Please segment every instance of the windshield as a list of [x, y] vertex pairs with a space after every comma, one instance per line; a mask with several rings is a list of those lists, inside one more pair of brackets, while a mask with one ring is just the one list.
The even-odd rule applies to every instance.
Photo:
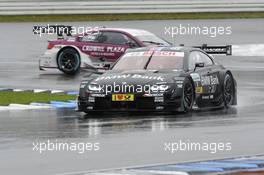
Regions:
[[183, 68], [183, 58], [184, 54], [183, 52], [179, 52], [163, 51], [158, 51], [160, 52], [155, 52], [152, 57], [151, 60], [147, 66], [147, 69], [159, 70], [164, 69], [174, 69], [178, 70]]
[[183, 62], [184, 52], [161, 51], [155, 51], [153, 54], [153, 51], [149, 51], [145, 52], [133, 52], [127, 53], [114, 65], [113, 70], [141, 70], [145, 69], [154, 70], [168, 69], [175, 70], [181, 70], [183, 67]]
[[129, 52], [131, 53], [127, 53], [124, 55], [122, 57], [115, 65], [113, 68], [113, 70], [139, 70], [144, 69], [145, 65], [147, 64], [148, 60], [151, 55], [151, 52], [150, 54], [146, 54], [146, 52]]
[[169, 46], [170, 44], [166, 41], [160, 38], [155, 35], [139, 35], [135, 37], [137, 38], [141, 41], [146, 45], [154, 45], [152, 44], [158, 45], [162, 45]]

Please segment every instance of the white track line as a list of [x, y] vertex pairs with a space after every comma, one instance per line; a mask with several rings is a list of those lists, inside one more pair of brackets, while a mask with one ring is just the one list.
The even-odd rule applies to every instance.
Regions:
[[33, 92], [36, 93], [40, 93], [50, 91], [46, 89], [34, 89]]
[[64, 93], [64, 91], [62, 90], [51, 90], [51, 92], [52, 94], [57, 93]]
[[178, 171], [167, 171], [151, 170], [132, 170], [132, 172], [136, 172], [138, 174], [144, 174], [159, 175], [190, 175], [186, 172]]
[[13, 89], [14, 92], [22, 92], [26, 90], [20, 89]]
[[0, 106], [0, 111], [7, 110], [23, 110], [38, 109], [48, 109], [52, 107], [49, 105], [37, 105], [33, 103], [28, 105], [18, 104], [11, 104], [8, 106]]

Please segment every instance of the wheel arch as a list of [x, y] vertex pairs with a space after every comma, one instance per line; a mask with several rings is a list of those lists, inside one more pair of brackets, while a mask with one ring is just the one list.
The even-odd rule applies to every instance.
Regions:
[[229, 74], [232, 78], [235, 83], [235, 80], [231, 71], [229, 70], [222, 70], [224, 71], [220, 71], [219, 74], [219, 80], [221, 85], [223, 85], [225, 76], [227, 74]]

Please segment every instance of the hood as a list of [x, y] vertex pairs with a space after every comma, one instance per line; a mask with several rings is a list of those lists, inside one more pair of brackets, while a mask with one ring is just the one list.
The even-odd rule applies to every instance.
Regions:
[[180, 71], [167, 71], [147, 70], [125, 70], [123, 71], [109, 71], [106, 73], [95, 78], [90, 82], [91, 84], [106, 85], [120, 84], [137, 85], [153, 85], [158, 83], [163, 84], [170, 83], [174, 82], [174, 77], [178, 77], [183, 73]]

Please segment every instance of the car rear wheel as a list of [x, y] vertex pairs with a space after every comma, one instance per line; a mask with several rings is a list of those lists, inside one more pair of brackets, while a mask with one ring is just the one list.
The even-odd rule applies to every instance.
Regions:
[[192, 83], [190, 79], [188, 78], [186, 79], [185, 80], [183, 84], [183, 103], [184, 111], [187, 112], [191, 111], [194, 103], [194, 88]]
[[63, 49], [59, 54], [57, 60], [57, 62], [59, 70], [60, 70], [66, 74], [70, 75], [74, 75], [75, 74], [80, 70], [80, 66], [81, 62], [80, 57], [78, 53], [75, 49], [71, 48], [65, 48], [67, 49]]
[[223, 93], [224, 103], [226, 107], [232, 105], [234, 98], [234, 82], [232, 76], [228, 73], [225, 74], [225, 75], [223, 87]]

